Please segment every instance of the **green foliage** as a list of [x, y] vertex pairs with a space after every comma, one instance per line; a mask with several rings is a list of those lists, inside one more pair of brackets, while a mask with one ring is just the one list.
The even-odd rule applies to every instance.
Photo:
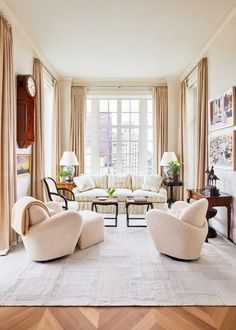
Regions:
[[60, 169], [59, 176], [60, 177], [66, 177], [70, 176], [70, 172], [66, 170], [62, 169], [61, 171]]
[[109, 187], [107, 190], [109, 197], [112, 197], [115, 191], [116, 191], [116, 187]]
[[180, 171], [182, 164], [180, 162], [176, 161], [170, 161], [168, 164], [170, 171], [174, 174], [178, 174]]

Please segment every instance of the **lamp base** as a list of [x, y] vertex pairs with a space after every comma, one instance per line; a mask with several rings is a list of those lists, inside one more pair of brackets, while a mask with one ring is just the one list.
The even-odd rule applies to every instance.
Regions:
[[73, 177], [74, 177], [75, 170], [74, 166], [72, 166], [66, 165], [68, 166], [64, 166], [63, 169], [64, 171], [68, 171], [69, 173], [68, 177], [66, 177], [66, 181], [69, 182], [73, 181]]

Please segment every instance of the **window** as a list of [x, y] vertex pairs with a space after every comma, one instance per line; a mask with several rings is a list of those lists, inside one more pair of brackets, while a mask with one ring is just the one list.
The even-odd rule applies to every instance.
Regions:
[[186, 153], [188, 156], [186, 160], [186, 184], [185, 182], [187, 188], [191, 188], [196, 187], [196, 168], [197, 158], [196, 151], [197, 153], [196, 143], [196, 139], [197, 133], [196, 126], [197, 120], [196, 116], [197, 110], [197, 88], [196, 79], [191, 83], [193, 84], [188, 84], [186, 95], [187, 96], [186, 101], [187, 106], [186, 117]]
[[53, 128], [53, 86], [52, 77], [48, 74], [46, 70], [44, 70], [43, 75], [44, 79], [43, 84], [44, 107], [43, 118], [44, 126], [43, 124], [44, 130], [44, 148], [45, 176], [52, 176], [52, 147], [53, 141], [52, 136]]
[[87, 173], [100, 174], [151, 174], [153, 171], [153, 116], [152, 97], [151, 95], [140, 98], [124, 98], [120, 97], [94, 98], [88, 96], [87, 101], [85, 132], [85, 168]]

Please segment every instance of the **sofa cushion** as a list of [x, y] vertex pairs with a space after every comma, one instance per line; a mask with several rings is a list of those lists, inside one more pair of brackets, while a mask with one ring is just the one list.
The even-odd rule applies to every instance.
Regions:
[[142, 186], [144, 182], [144, 176], [138, 175], [134, 176], [131, 177], [132, 185], [132, 190], [135, 190], [142, 189]]
[[95, 185], [95, 188], [99, 188], [106, 189], [108, 188], [108, 176], [106, 175], [92, 175], [91, 177]]
[[183, 209], [183, 210], [179, 215], [179, 220], [181, 220], [190, 224], [197, 227], [202, 227], [204, 224], [206, 220], [206, 215], [208, 207], [208, 203], [207, 199], [203, 198], [191, 204]]
[[29, 222], [30, 226], [32, 226], [36, 225], [50, 217], [49, 216], [47, 213], [41, 206], [37, 205], [31, 205], [29, 209]]
[[75, 176], [73, 180], [78, 189], [82, 192], [85, 191], [96, 188], [95, 187], [95, 184], [92, 179], [89, 175], [82, 175], [77, 177], [76, 178]]
[[130, 175], [112, 175], [108, 176], [108, 187], [113, 187], [125, 189], [131, 189], [131, 179]]
[[142, 190], [157, 192], [159, 191], [162, 183], [163, 179], [160, 175], [149, 175], [145, 176], [143, 185], [142, 186]]
[[167, 197], [166, 195], [151, 191], [139, 190], [135, 190], [134, 192], [133, 190], [133, 195], [136, 196], [148, 196], [151, 201], [151, 202], [156, 203], [165, 203], [167, 201]]
[[80, 202], [92, 202], [95, 198], [97, 196], [108, 196], [106, 189], [96, 188], [91, 190], [83, 192], [79, 192], [74, 189], [73, 192], [74, 190], [76, 200]]
[[125, 201], [127, 196], [133, 196], [133, 194], [132, 190], [128, 189], [125, 189], [117, 188], [114, 194], [114, 197], [117, 197], [118, 202], [123, 202]]

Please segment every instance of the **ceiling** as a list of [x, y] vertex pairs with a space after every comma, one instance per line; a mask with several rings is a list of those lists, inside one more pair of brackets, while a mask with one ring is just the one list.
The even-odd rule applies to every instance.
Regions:
[[42, 0], [38, 1], [26, 0], [7, 0], [5, 3], [34, 41], [48, 60], [55, 68], [61, 76], [90, 79], [95, 78], [127, 78], [131, 79], [146, 78], [162, 79], [166, 77], [178, 76], [186, 66], [201, 50], [236, 4], [236, 0], [86, 0]]

